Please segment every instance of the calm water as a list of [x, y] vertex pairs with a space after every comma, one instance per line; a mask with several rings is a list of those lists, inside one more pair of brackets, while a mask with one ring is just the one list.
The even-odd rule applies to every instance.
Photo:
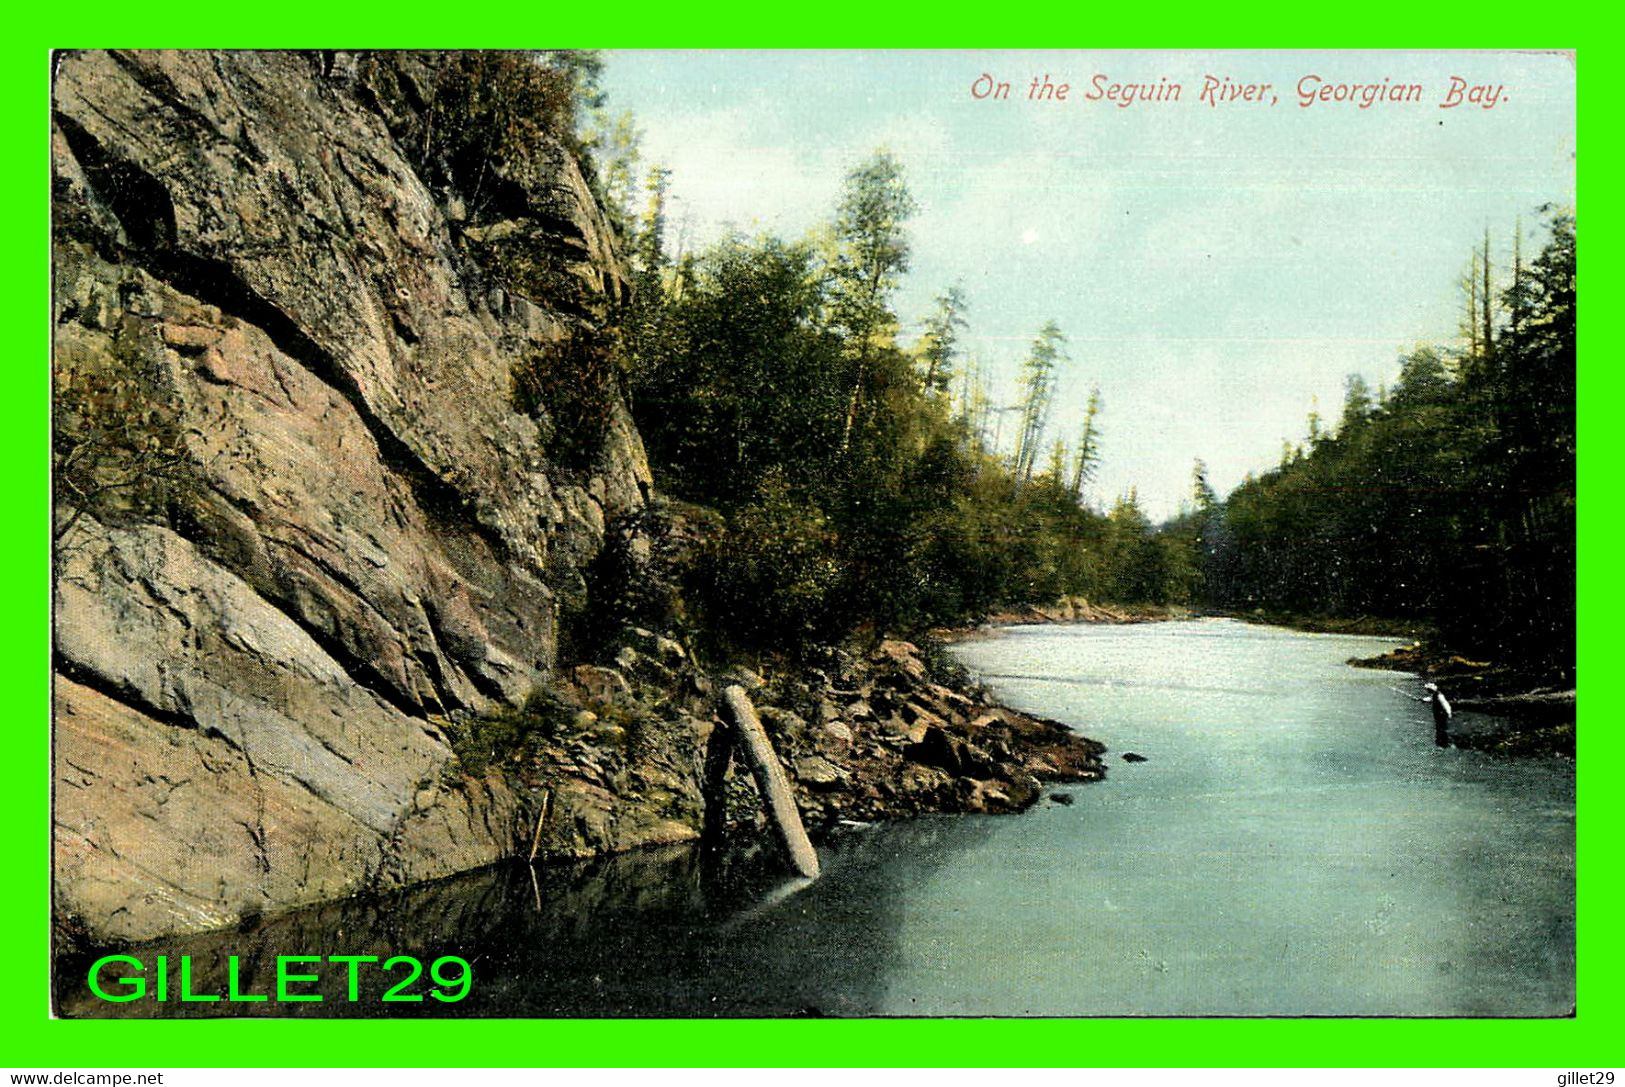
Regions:
[[[1394, 690], [1419, 687], [1410, 677], [1351, 669], [1342, 662], [1395, 644], [1381, 639], [1310, 635], [1217, 620], [1131, 626], [1022, 627], [956, 649], [1011, 705], [1069, 722], [1110, 747], [1108, 781], [1069, 788], [1071, 806], [1046, 801], [1020, 817], [934, 817], [853, 832], [823, 844], [824, 878], [808, 887], [779, 878], [768, 852], [713, 858], [679, 849], [532, 875], [520, 864], [381, 901], [333, 905], [244, 931], [166, 943], [146, 953], [192, 954], [195, 973], [218, 980], [226, 954], [239, 955], [248, 983], [280, 954], [455, 953], [475, 962], [476, 985], [461, 1004], [298, 1004], [296, 1014], [619, 1015], [1567, 1015], [1574, 1006], [1574, 768], [1565, 760], [1506, 760], [1435, 746], [1428, 707]], [[155, 1004], [103, 1006], [83, 999], [83, 975], [68, 966], [60, 990], [67, 1014], [154, 1014]], [[220, 1014], [227, 1005], [164, 1005], [164, 1014]]]

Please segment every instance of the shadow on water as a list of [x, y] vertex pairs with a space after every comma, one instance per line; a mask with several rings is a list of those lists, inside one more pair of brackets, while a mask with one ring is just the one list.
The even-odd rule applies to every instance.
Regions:
[[[898, 952], [891, 918], [896, 897], [990, 833], [988, 819], [924, 818], [840, 834], [820, 846], [825, 876], [815, 883], [787, 876], [772, 844], [756, 843], [720, 851], [687, 845], [571, 864], [535, 867], [515, 862], [394, 894], [325, 904], [231, 930], [66, 954], [56, 964], [55, 997], [59, 1015], [72, 1018], [321, 1017], [691, 1017], [865, 1015], [880, 1008], [881, 982]], [[289, 992], [322, 995], [321, 1002], [231, 1001], [230, 958], [236, 956], [238, 994], [276, 994], [278, 956], [414, 956], [427, 967], [440, 956], [455, 955], [473, 964], [473, 984], [462, 1001], [381, 1001], [385, 991], [406, 977], [406, 965], [386, 973], [370, 962], [356, 965], [357, 999], [349, 1000], [346, 965], [304, 962], [288, 967], [289, 974], [317, 974], [320, 981], [290, 983]], [[124, 994], [114, 978], [143, 973], [149, 982], [144, 998], [115, 1004], [94, 996], [86, 978], [93, 961], [111, 953], [139, 958], [142, 971], [122, 964], [103, 971], [103, 990]], [[220, 996], [216, 1001], [180, 1001], [181, 957], [189, 959], [190, 994]], [[155, 1000], [156, 959], [166, 956], [167, 1001]], [[426, 973], [400, 995], [425, 994], [435, 985]]]

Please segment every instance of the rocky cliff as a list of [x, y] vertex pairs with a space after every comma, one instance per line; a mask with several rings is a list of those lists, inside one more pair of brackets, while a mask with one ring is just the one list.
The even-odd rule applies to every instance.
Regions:
[[518, 54], [81, 52], [56, 57], [53, 100], [54, 816], [55, 915], [66, 935], [101, 945], [245, 924], [259, 915], [441, 877], [528, 851], [547, 861], [679, 842], [760, 822], [760, 805], [714, 714], [722, 682], [749, 687], [813, 829], [931, 810], [1012, 812], [1037, 801], [1041, 780], [1100, 778], [1100, 747], [1064, 728], [992, 706], [938, 655], [902, 641], [753, 663], [767, 674], [695, 656], [696, 640], [721, 651], [683, 602], [685, 571], [725, 541], [716, 515], [651, 495], [649, 470], [623, 396], [617, 314], [629, 291], [614, 239], [572, 145], [570, 72]]
[[[88, 52], [55, 57], [52, 129], [57, 513], [54, 786], [56, 912], [96, 939], [133, 939], [235, 923], [256, 913], [449, 874], [500, 858], [528, 836], [526, 801], [496, 776], [460, 772], [444, 724], [522, 700], [555, 665], [558, 615], [584, 592], [583, 569], [600, 548], [607, 524], [646, 502], [649, 477], [641, 445], [610, 374], [584, 421], [576, 362], [601, 346], [604, 317], [627, 290], [611, 232], [572, 151], [544, 131], [527, 132], [526, 155], [490, 153], [470, 180], [466, 145], [444, 151], [448, 94], [469, 92], [445, 79], [451, 58], [437, 55]], [[540, 373], [575, 396], [519, 395]]]

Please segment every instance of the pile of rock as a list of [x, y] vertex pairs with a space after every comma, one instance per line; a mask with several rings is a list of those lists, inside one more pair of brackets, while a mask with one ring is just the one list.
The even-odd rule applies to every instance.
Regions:
[[758, 690], [759, 713], [796, 783], [803, 815], [813, 825], [828, 825], [843, 819], [864, 821], [929, 811], [1004, 812], [1024, 809], [1038, 798], [1043, 781], [1089, 781], [1103, 777], [1102, 746], [1055, 722], [1025, 716], [937, 682], [914, 643], [884, 640], [863, 660], [842, 656], [836, 674], [814, 669]]
[[735, 761], [708, 809], [704, 792], [705, 762], [714, 731], [727, 727], [717, 715], [717, 697], [724, 685], [737, 683], [748, 692], [794, 787], [802, 818], [815, 833], [845, 821], [864, 822], [928, 812], [1012, 812], [1033, 804], [1045, 782], [1095, 780], [1104, 776], [1103, 746], [1059, 724], [992, 705], [980, 694], [939, 683], [917, 645], [883, 640], [867, 657], [831, 650], [822, 667], [782, 665], [762, 674], [741, 666], [715, 676], [697, 664], [677, 638], [633, 627], [618, 640], [611, 665], [582, 664], [566, 671], [551, 695], [553, 724], [508, 768], [529, 788], [538, 815], [548, 806], [539, 834], [541, 856], [581, 856], [696, 838], [704, 829], [738, 829], [762, 822], [762, 804], [747, 768]]
[[988, 617], [987, 622], [993, 625], [1022, 625], [1046, 623], [1075, 622], [1121, 624], [1173, 619], [1187, 614], [1185, 609], [1174, 607], [1138, 607], [1130, 609], [1093, 603], [1081, 596], [1063, 596], [1051, 605], [1026, 605], [1017, 609], [1000, 612]]

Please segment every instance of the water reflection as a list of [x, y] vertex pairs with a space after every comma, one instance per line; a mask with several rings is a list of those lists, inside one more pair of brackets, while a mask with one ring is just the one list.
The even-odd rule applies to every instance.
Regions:
[[[987, 838], [989, 819], [925, 818], [838, 834], [819, 849], [826, 876], [818, 882], [786, 877], [770, 842], [720, 851], [685, 845], [563, 866], [506, 865], [387, 896], [317, 906], [236, 930], [81, 953], [58, 963], [56, 989], [59, 1012], [68, 1017], [401, 1017], [802, 1016], [871, 1014], [879, 1005], [885, 975], [896, 968], [896, 899], [905, 889]], [[404, 967], [388, 975], [368, 965], [357, 968], [358, 1000], [348, 1000], [346, 967], [300, 966], [296, 972], [324, 971], [322, 980], [292, 989], [323, 995], [321, 1003], [180, 1002], [176, 979], [181, 955], [189, 957], [192, 994], [228, 994], [230, 956], [237, 956], [237, 993], [274, 993], [278, 955], [412, 955], [426, 964], [446, 954], [472, 962], [476, 983], [461, 1002], [380, 1002], [384, 991], [404, 976]], [[95, 956], [128, 953], [145, 963], [150, 978], [157, 955], [168, 957], [169, 1001], [103, 1002], [88, 990], [87, 969]], [[427, 992], [427, 976], [407, 992]]]
[[[1379, 652], [1392, 642], [1202, 622], [1133, 627], [1027, 628], [957, 650], [1010, 703], [1080, 727], [1111, 747], [1109, 779], [1017, 817], [926, 818], [845, 834], [821, 845], [822, 879], [792, 882], [766, 844], [715, 852], [683, 847], [534, 871], [520, 863], [375, 900], [327, 905], [235, 931], [145, 946], [136, 955], [191, 956], [196, 990], [225, 991], [229, 956], [239, 956], [240, 990], [269, 991], [278, 955], [458, 955], [475, 964], [473, 992], [458, 1004], [378, 1002], [392, 978], [365, 974], [353, 1004], [338, 973], [321, 982], [322, 1004], [102, 1004], [85, 990], [85, 960], [62, 964], [57, 992], [63, 1014], [79, 1016], [402, 1016], [1203, 1015], [1562, 1016], [1574, 1009], [1574, 764], [1554, 759], [1506, 760], [1435, 744], [1430, 709], [1393, 685], [1409, 680], [1345, 667], [1345, 658]], [[1456, 728], [1491, 728], [1490, 720], [1458, 714]]]

